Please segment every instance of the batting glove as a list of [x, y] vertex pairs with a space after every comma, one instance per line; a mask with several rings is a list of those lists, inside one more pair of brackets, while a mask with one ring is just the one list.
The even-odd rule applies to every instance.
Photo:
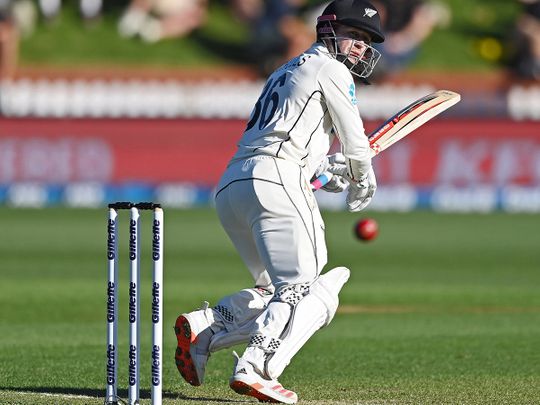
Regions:
[[357, 212], [363, 210], [371, 201], [376, 191], [377, 185], [375, 174], [372, 167], [367, 174], [362, 177], [358, 182], [351, 182], [346, 200], [349, 212]]
[[320, 164], [315, 173], [315, 178], [319, 176], [324, 172], [329, 172], [333, 174], [331, 179], [322, 189], [328, 192], [337, 193], [344, 191], [349, 187], [349, 183], [343, 175], [346, 171], [346, 160], [343, 154], [339, 153], [326, 156], [325, 160]]

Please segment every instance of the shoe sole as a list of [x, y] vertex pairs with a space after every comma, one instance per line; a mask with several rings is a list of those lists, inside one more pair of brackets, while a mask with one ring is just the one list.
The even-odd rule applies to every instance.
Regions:
[[177, 318], [175, 325], [175, 332], [177, 339], [177, 348], [175, 354], [175, 358], [177, 369], [185, 380], [185, 381], [194, 386], [201, 386], [190, 352], [191, 344], [196, 342], [196, 336], [192, 333], [189, 321], [182, 315]]
[[266, 395], [262, 393], [254, 386], [248, 384], [241, 381], [232, 381], [230, 384], [231, 389], [232, 389], [239, 394], [251, 396], [259, 400], [259, 402], [274, 403], [282, 403], [282, 402]]

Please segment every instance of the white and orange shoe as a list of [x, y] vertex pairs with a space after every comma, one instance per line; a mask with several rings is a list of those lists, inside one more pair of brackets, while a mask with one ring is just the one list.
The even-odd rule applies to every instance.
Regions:
[[190, 384], [194, 386], [199, 386], [204, 382], [205, 368], [210, 355], [209, 349], [210, 340], [214, 332], [212, 330], [210, 326], [213, 320], [212, 310], [208, 308], [208, 304], [206, 301], [200, 310], [180, 315], [176, 320], [174, 329], [177, 339], [177, 348], [175, 354], [176, 365], [183, 378]]
[[261, 402], [293, 404], [297, 403], [298, 397], [296, 393], [286, 389], [276, 380], [265, 379], [256, 372], [251, 364], [241, 358], [234, 351], [233, 353], [236, 358], [236, 362], [233, 375], [230, 379], [230, 387], [239, 394], [251, 396], [257, 399]]

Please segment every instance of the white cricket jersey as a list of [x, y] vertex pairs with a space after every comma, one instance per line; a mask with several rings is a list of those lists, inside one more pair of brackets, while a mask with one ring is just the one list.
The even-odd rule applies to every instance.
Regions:
[[369, 143], [358, 111], [353, 77], [346, 66], [332, 57], [322, 43], [315, 43], [302, 54], [280, 67], [269, 77], [261, 94], [251, 114], [245, 131], [238, 145], [238, 149], [230, 163], [258, 155], [268, 155], [294, 162], [301, 166], [305, 175], [309, 179], [327, 154], [334, 138], [334, 129], [338, 136], [342, 146], [342, 153], [348, 158], [356, 161], [369, 162]]

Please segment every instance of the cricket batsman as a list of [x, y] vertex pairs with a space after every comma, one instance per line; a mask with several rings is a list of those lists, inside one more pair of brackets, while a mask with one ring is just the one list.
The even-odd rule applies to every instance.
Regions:
[[[175, 355], [178, 371], [188, 383], [197, 386], [203, 383], [210, 353], [242, 343], [248, 344], [241, 357], [235, 354], [235, 362], [229, 384], [236, 393], [252, 396], [262, 401], [292, 404], [299, 400], [296, 393], [283, 387], [277, 380], [293, 357], [316, 331], [330, 323], [338, 307], [338, 294], [349, 277], [349, 269], [338, 267], [321, 274], [327, 260], [323, 221], [309, 181], [324, 171], [341, 172], [344, 176], [335, 175], [323, 189], [330, 192], [346, 192], [349, 211], [360, 211], [369, 204], [377, 187], [370, 156], [368, 139], [358, 112], [354, 77], [364, 81], [372, 72], [381, 55], [370, 44], [384, 42], [378, 10], [365, 0], [335, 0], [327, 6], [316, 22], [317, 40], [310, 48], [280, 67], [270, 75], [254, 108], [238, 146], [218, 185], [215, 200], [220, 221], [254, 279], [254, 286], [223, 298], [212, 308], [206, 301], [199, 310], [179, 315], [175, 327], [178, 344]], [[340, 141], [342, 153], [327, 156], [335, 137]]]

